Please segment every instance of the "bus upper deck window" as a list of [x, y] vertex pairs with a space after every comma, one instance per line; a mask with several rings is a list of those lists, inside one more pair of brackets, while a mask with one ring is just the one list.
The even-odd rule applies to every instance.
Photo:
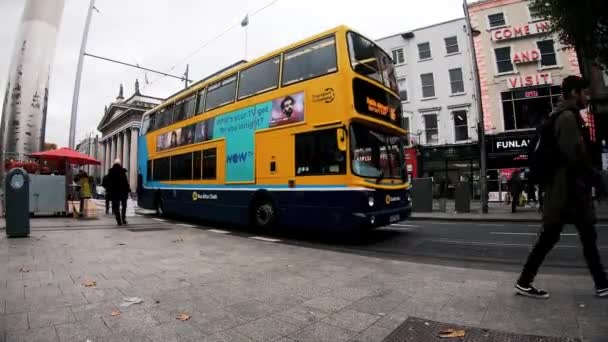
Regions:
[[295, 49], [285, 53], [284, 60], [282, 82], [284, 86], [333, 72], [337, 70], [337, 66], [335, 37], [331, 36]]

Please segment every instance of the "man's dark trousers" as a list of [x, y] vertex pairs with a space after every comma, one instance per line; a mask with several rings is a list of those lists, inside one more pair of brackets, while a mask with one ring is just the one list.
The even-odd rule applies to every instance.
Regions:
[[112, 210], [115, 215], [117, 223], [120, 225], [126, 223], [126, 213], [127, 199], [121, 199], [115, 200], [117, 199], [113, 200], [112, 201]]

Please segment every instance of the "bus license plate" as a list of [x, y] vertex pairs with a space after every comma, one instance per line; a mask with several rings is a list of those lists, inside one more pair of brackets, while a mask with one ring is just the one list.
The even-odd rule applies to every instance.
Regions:
[[389, 221], [392, 223], [400, 221], [400, 215], [392, 215], [391, 217], [390, 215]]

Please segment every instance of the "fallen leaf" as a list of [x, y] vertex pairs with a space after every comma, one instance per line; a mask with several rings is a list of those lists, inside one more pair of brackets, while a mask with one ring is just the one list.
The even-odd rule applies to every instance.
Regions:
[[155, 303], [158, 304], [160, 303], [160, 300], [155, 300]]
[[457, 338], [464, 337], [466, 333], [465, 330], [459, 329], [458, 330], [452, 329], [445, 329], [440, 332], [439, 335], [440, 338]]
[[116, 244], [122, 246], [127, 244], [124, 243], [117, 243], [119, 244]]
[[189, 315], [184, 313], [182, 314], [178, 316], [177, 315], [177, 319], [181, 320], [182, 321], [186, 321], [190, 319], [192, 317]]
[[122, 313], [120, 312], [122, 311], [116, 309], [112, 310], [111, 315], [112, 316], [118, 316]]
[[181, 238], [179, 239], [171, 241], [174, 243], [181, 242], [185, 241]]
[[21, 268], [20, 267], [19, 272], [23, 273], [27, 273], [31, 271], [29, 269]]
[[96, 282], [91, 280], [85, 280], [82, 284], [86, 287], [96, 287]]

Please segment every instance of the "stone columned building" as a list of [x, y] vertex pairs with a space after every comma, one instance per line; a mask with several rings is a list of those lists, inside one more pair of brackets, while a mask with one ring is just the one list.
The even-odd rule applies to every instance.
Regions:
[[136, 192], [137, 182], [137, 152], [138, 154], [137, 138], [139, 134], [140, 124], [143, 113], [161, 103], [164, 99], [143, 95], [140, 93], [138, 80], [136, 81], [134, 94], [125, 100], [124, 96], [122, 83], [120, 86], [119, 94], [115, 101], [105, 108], [103, 116], [98, 126], [98, 130], [101, 132], [102, 136], [100, 140], [102, 156], [102, 177], [107, 174], [108, 170], [112, 165], [115, 159], [120, 159], [123, 165], [128, 171], [129, 183], [133, 192]]

